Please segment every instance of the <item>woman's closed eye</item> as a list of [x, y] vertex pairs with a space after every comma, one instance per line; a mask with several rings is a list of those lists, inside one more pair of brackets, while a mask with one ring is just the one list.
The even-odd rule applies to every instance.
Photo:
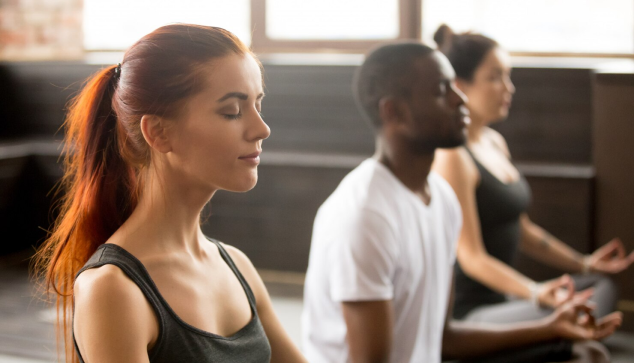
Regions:
[[233, 120], [238, 119], [242, 117], [242, 113], [240, 112], [239, 112], [235, 114], [228, 113], [230, 114], [225, 114], [221, 115], [226, 119], [229, 120]]

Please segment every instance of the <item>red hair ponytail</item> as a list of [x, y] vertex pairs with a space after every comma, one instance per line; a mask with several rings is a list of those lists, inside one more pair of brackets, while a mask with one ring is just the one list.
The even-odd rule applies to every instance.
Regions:
[[[35, 256], [35, 264], [44, 283], [46, 292], [53, 291], [58, 295], [56, 303], [58, 314], [57, 326], [60, 335], [69, 338], [74, 276], [100, 244], [104, 243], [128, 217], [136, 204], [136, 179], [133, 171], [121, 157], [118, 148], [116, 116], [112, 109], [112, 99], [116, 84], [115, 65], [98, 72], [88, 81], [80, 94], [71, 102], [65, 126], [65, 174], [60, 187], [65, 191], [60, 202], [60, 214], [49, 237]], [[68, 360], [76, 361], [74, 349], [66, 343], [65, 352]]]

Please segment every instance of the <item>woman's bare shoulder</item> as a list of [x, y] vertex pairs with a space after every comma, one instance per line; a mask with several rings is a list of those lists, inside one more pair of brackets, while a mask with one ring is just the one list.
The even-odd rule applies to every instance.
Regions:
[[106, 265], [84, 271], [77, 277], [74, 287], [74, 332], [81, 352], [85, 359], [106, 354], [113, 359], [136, 357], [145, 359], [147, 355], [147, 347], [155, 342], [158, 335], [158, 324], [151, 307], [139, 287], [120, 269], [113, 265]]
[[[80, 274], [75, 281], [74, 292], [75, 310], [80, 316], [98, 313], [101, 317], [106, 317], [114, 322], [131, 318], [133, 314], [136, 321], [144, 319], [153, 318], [152, 308], [140, 288], [117, 266], [108, 264], [103, 266], [87, 270]], [[145, 323], [151, 323], [151, 320]]]
[[257, 276], [257, 272], [250, 259], [246, 255], [246, 254], [237, 248], [231, 245], [221, 242], [222, 247], [225, 249], [240, 271], [246, 277], [255, 273]]
[[266, 292], [266, 288], [258, 272], [248, 257], [242, 251], [235, 247], [224, 243], [222, 245], [228, 253], [241, 273], [244, 277], [254, 293], [258, 306], [262, 300], [268, 297], [268, 293]]
[[102, 266], [86, 270], [77, 277], [74, 288], [75, 298], [94, 296], [98, 297], [105, 294], [115, 294], [121, 297], [136, 295], [137, 290], [140, 294], [139, 288], [136, 285], [118, 266], [107, 264]]
[[450, 149], [438, 149], [435, 154], [435, 159], [432, 168], [450, 182], [453, 181], [461, 182], [468, 181], [477, 181], [479, 177], [479, 173], [475, 164], [465, 148], [461, 147]]

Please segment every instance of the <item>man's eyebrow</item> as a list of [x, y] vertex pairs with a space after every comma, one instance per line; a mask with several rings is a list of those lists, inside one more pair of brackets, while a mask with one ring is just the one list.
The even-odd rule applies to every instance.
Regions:
[[217, 102], [221, 102], [226, 100], [230, 98], [237, 98], [242, 100], [246, 100], [248, 99], [248, 95], [244, 93], [240, 92], [229, 92], [219, 99], [218, 98]]

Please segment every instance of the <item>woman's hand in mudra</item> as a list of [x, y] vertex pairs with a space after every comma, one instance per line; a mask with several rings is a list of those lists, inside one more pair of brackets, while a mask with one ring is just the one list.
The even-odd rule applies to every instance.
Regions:
[[546, 281], [540, 284], [538, 290], [538, 299], [541, 306], [556, 308], [569, 301], [573, 300], [576, 302], [584, 303], [591, 297], [594, 292], [592, 288], [576, 292], [575, 289], [574, 280], [569, 275], [565, 274], [558, 278]]
[[627, 256], [622, 241], [618, 238], [614, 238], [610, 242], [598, 249], [592, 254], [586, 257], [588, 266], [590, 271], [603, 273], [614, 274], [618, 273], [628, 268], [634, 261], [634, 250]]

